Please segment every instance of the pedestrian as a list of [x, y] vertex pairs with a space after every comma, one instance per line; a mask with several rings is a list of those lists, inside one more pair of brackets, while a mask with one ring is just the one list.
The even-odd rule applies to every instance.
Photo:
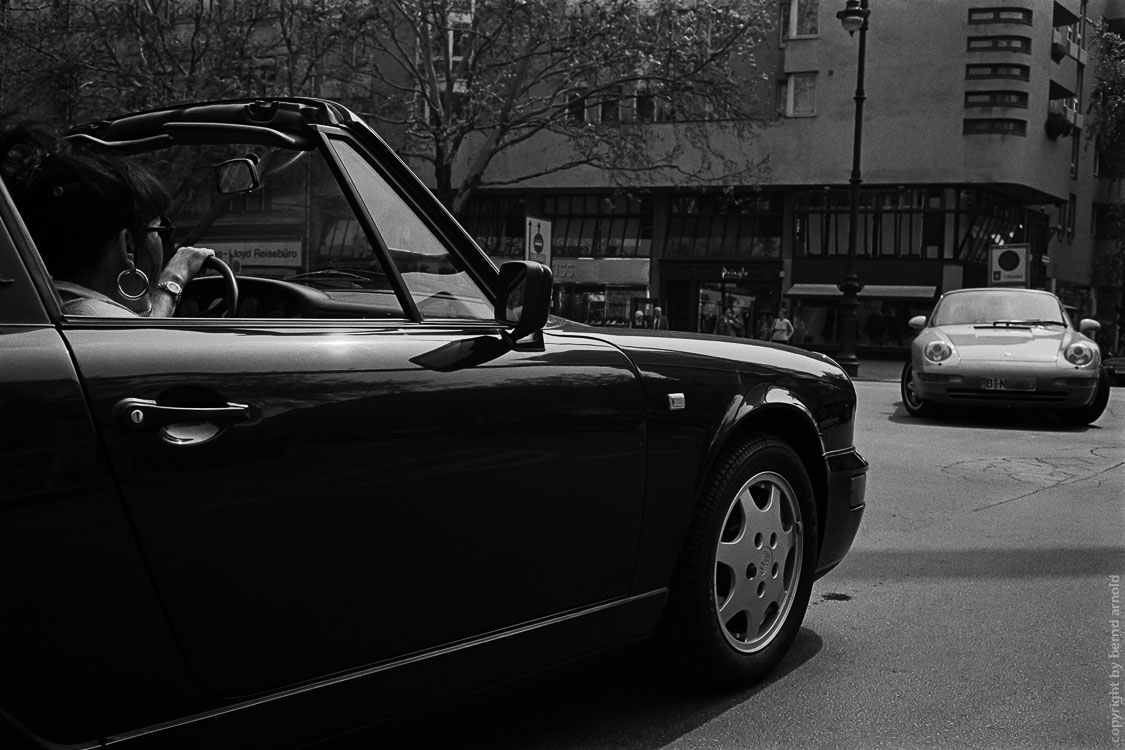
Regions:
[[659, 306], [654, 306], [653, 313], [652, 328], [655, 330], [669, 330], [669, 324], [667, 318], [662, 313], [662, 308]]
[[630, 328], [643, 329], [648, 329], [649, 327], [648, 323], [645, 318], [645, 313], [639, 309], [634, 312], [634, 317], [630, 324]]
[[734, 312], [733, 308], [728, 306], [718, 323], [716, 328], [716, 332], [722, 335], [735, 336], [737, 337], [742, 335], [743, 325], [740, 319]]
[[794, 332], [794, 325], [787, 319], [785, 309], [780, 307], [771, 327], [771, 340], [775, 342], [788, 343]]

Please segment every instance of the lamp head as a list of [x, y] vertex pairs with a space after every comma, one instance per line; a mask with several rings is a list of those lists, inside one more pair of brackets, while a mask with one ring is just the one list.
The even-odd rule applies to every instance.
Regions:
[[863, 27], [870, 13], [865, 2], [861, 4], [861, 0], [847, 0], [846, 7], [837, 12], [836, 16], [840, 20], [843, 27], [851, 36]]

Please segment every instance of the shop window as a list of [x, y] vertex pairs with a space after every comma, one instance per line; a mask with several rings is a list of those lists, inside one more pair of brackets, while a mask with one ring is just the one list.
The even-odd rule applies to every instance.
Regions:
[[552, 257], [649, 257], [651, 253], [652, 225], [653, 212], [651, 198], [647, 195], [603, 194], [569, 194], [546, 196], [543, 202], [543, 211], [552, 221]]

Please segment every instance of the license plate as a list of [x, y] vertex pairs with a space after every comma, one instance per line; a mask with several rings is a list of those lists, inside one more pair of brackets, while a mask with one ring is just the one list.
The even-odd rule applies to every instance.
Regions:
[[1028, 391], [1035, 390], [1035, 380], [1031, 378], [983, 378], [981, 387], [985, 390], [1015, 390]]

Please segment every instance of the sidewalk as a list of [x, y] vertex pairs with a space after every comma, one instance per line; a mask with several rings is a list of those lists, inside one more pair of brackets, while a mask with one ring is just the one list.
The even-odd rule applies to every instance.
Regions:
[[853, 380], [862, 381], [886, 381], [899, 382], [906, 359], [876, 359], [868, 358], [859, 360], [858, 374]]

